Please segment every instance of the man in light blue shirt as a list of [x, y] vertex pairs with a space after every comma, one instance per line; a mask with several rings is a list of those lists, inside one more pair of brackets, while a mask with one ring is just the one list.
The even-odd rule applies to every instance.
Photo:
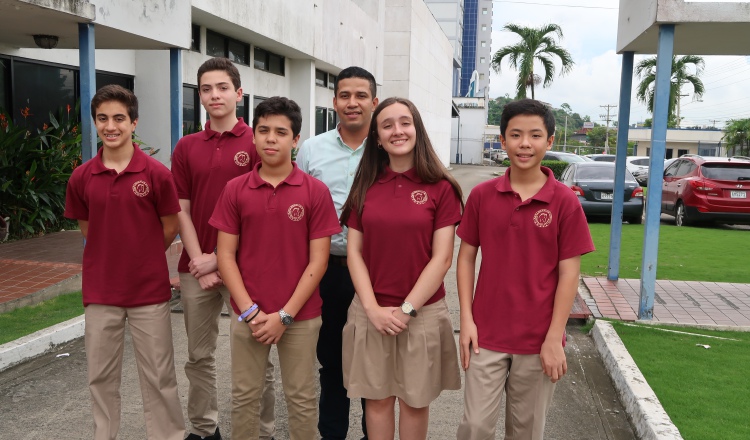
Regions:
[[[371, 73], [359, 67], [348, 67], [339, 73], [335, 87], [333, 103], [340, 120], [338, 127], [307, 140], [300, 146], [296, 160], [300, 169], [325, 183], [330, 190], [338, 216], [349, 194], [356, 171], [363, 153], [373, 111], [378, 104], [375, 79]], [[346, 226], [344, 231], [332, 237], [330, 256], [327, 270], [320, 283], [320, 295], [322, 299], [322, 323], [317, 348], [317, 356], [321, 366], [320, 373], [321, 391], [318, 428], [323, 440], [346, 439], [349, 425], [349, 401], [343, 384], [342, 361], [342, 331], [347, 319], [347, 312], [355, 292], [346, 263]], [[362, 427], [367, 439], [364, 412], [364, 399], [362, 399], [363, 412]]]

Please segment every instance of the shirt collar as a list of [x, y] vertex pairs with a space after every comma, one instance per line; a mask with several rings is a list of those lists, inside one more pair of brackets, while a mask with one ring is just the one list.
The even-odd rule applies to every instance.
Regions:
[[[137, 144], [133, 143], [134, 153], [126, 168], [121, 173], [136, 173], [145, 170], [147, 162], [147, 157]], [[110, 171], [111, 169], [106, 167], [103, 163], [103, 152], [105, 147], [101, 147], [94, 158], [92, 160], [91, 174], [99, 174]]]
[[[230, 131], [226, 132], [236, 137], [242, 136], [249, 127], [245, 122], [243, 118], [239, 117], [237, 122], [234, 127]], [[210, 126], [212, 121], [208, 120], [203, 131], [204, 135], [204, 140], [208, 140], [215, 136], [221, 135], [222, 134], [211, 129]]]
[[364, 146], [367, 140], [367, 137], [364, 138], [362, 142], [357, 148], [358, 149], [352, 150], [343, 140], [340, 131], [341, 127], [340, 122], [337, 126], [335, 130], [335, 134], [338, 145], [347, 149], [353, 152], [356, 151], [362, 151], [364, 150]]
[[[536, 200], [547, 203], [551, 203], [554, 193], [556, 179], [551, 169], [547, 167], [541, 166], [541, 171], [547, 176], [547, 180], [543, 187], [536, 194], [530, 198]], [[511, 170], [509, 167], [504, 175], [498, 179], [495, 188], [500, 192], [514, 192], [510, 183], [510, 176]]]
[[[296, 186], [301, 186], [304, 179], [304, 174], [297, 166], [296, 162], [292, 162], [293, 167], [292, 172], [278, 185], [285, 184]], [[256, 189], [262, 186], [270, 184], [262, 179], [259, 174], [259, 170], [262, 166], [262, 162], [258, 162], [248, 177], [248, 186], [253, 189]]]
[[401, 175], [407, 178], [415, 183], [422, 183], [422, 181], [417, 174], [416, 167], [413, 167], [406, 171], [402, 173], [398, 173], [391, 170], [389, 166], [386, 165], [385, 170], [381, 174], [378, 180], [379, 183], [385, 183], [396, 178], [396, 176]]

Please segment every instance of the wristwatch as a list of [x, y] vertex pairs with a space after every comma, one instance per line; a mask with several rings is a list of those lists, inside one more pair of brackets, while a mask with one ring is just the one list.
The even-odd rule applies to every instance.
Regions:
[[286, 312], [282, 309], [280, 309], [278, 313], [281, 319], [282, 324], [286, 326], [287, 326], [291, 325], [294, 321], [293, 317]]
[[416, 317], [417, 316], [417, 312], [411, 303], [407, 302], [403, 302], [401, 306], [401, 310], [403, 313], [408, 315], [412, 317]]

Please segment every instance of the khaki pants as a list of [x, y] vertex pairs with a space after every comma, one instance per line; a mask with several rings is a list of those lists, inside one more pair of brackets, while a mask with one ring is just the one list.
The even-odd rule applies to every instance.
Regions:
[[166, 301], [160, 304], [130, 308], [92, 304], [85, 308], [85, 344], [95, 432], [94, 440], [112, 440], [117, 438], [121, 417], [121, 401], [120, 392], [125, 323], [129, 325], [133, 343], [143, 402], [147, 438], [159, 440], [182, 440], [185, 432], [182, 410], [177, 389], [169, 305]]
[[[313, 319], [295, 322], [288, 327], [276, 345], [278, 353], [283, 388], [287, 405], [290, 436], [291, 440], [315, 440], [318, 432], [316, 427], [318, 414], [315, 385], [315, 372], [316, 346], [322, 319], [318, 317]], [[259, 406], [264, 383], [265, 368], [271, 347], [257, 342], [252, 336], [248, 325], [237, 323], [231, 330], [232, 344], [232, 439], [255, 439], [259, 437]]]
[[[188, 417], [192, 425], [192, 431], [200, 436], [209, 436], [214, 434], [218, 423], [218, 391], [216, 381], [216, 361], [215, 354], [219, 329], [219, 318], [224, 305], [230, 313], [230, 330], [237, 321], [237, 317], [232, 311], [229, 292], [225, 287], [203, 290], [196, 279], [189, 273], [180, 273], [181, 297], [184, 313], [184, 318], [188, 341], [188, 360], [185, 365], [185, 373], [189, 381], [188, 400]], [[273, 437], [275, 429], [274, 407], [275, 403], [274, 376], [274, 366], [269, 360], [266, 366], [265, 381], [261, 407], [260, 439], [267, 440]]]
[[515, 355], [480, 348], [479, 356], [472, 353], [469, 367], [465, 375], [465, 412], [457, 433], [457, 440], [494, 440], [503, 389], [506, 396], [505, 440], [543, 440], [547, 411], [551, 402], [555, 386], [543, 372], [539, 355]]

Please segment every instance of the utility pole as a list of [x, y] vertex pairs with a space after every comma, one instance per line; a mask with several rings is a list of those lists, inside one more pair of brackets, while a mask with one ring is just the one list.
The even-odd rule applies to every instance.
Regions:
[[566, 152], [567, 140], [567, 125], [568, 117], [566, 114], [565, 119], [565, 125], [564, 140], [563, 151]]
[[677, 128], [680, 128], [681, 122], [681, 116], [680, 118], [681, 110], [681, 97], [686, 97], [690, 95], [688, 94], [680, 94], [678, 91], [677, 100], [677, 111], [676, 118]]
[[600, 105], [600, 107], [608, 109], [606, 114], [600, 114], [601, 118], [606, 120], [605, 139], [605, 145], [604, 154], [609, 154], [608, 134], [609, 122], [618, 116], [615, 114], [611, 114], [610, 110], [617, 107], [617, 105], [606, 104], [608, 105]]
[[715, 127], [716, 123], [721, 121], [717, 120], [710, 120], [708, 121], [712, 122], [712, 127], [716, 128]]

